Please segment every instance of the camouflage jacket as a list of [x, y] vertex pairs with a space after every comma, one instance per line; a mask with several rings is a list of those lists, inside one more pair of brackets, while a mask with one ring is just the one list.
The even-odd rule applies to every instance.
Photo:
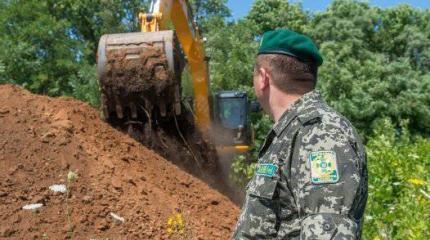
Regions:
[[255, 174], [248, 184], [246, 191], [246, 199], [233, 236], [233, 239], [360, 239], [363, 220], [363, 215], [367, 199], [367, 173], [365, 149], [356, 132], [349, 121], [324, 103], [318, 92], [314, 91], [304, 95], [285, 112], [269, 133], [264, 144], [260, 150], [258, 163]]

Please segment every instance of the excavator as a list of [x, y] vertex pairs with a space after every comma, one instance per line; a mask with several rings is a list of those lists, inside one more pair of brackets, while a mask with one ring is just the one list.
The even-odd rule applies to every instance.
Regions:
[[[178, 119], [190, 119], [204, 138], [214, 145], [219, 152], [242, 153], [247, 152], [252, 141], [252, 133], [249, 118], [250, 101], [246, 92], [236, 90], [222, 91], [210, 94], [209, 87], [208, 58], [205, 53], [204, 39], [193, 17], [189, 3], [185, 0], [154, 0], [151, 4], [149, 13], [139, 13], [140, 32], [103, 35], [99, 42], [97, 57], [97, 69], [101, 95], [102, 115], [107, 122], [126, 129], [129, 135], [151, 142], [151, 131], [158, 125], [178, 125]], [[182, 95], [181, 76], [186, 65], [192, 78], [193, 96], [193, 104], [187, 104]]]

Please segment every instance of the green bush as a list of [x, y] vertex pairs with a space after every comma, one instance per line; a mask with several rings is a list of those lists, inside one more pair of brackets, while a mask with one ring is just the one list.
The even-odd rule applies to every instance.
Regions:
[[100, 96], [99, 87], [96, 74], [95, 66], [83, 65], [78, 72], [78, 74], [71, 77], [69, 81], [69, 85], [71, 86], [72, 90], [72, 96], [80, 100], [85, 101], [89, 103], [93, 106], [98, 107], [100, 104]]
[[4, 78], [5, 67], [4, 65], [0, 60], [0, 84], [6, 82]]
[[374, 134], [367, 145], [369, 177], [369, 197], [366, 212], [364, 231], [364, 236], [368, 239], [430, 239], [430, 185], [430, 140], [418, 137], [416, 138], [411, 137], [405, 126], [400, 129], [395, 129], [389, 121], [385, 120], [376, 127]]

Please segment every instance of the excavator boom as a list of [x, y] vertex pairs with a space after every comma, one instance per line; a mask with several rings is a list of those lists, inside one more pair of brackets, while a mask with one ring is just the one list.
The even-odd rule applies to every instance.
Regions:
[[193, 82], [195, 100], [194, 103], [194, 110], [196, 118], [196, 124], [202, 132], [207, 133], [210, 127], [210, 110], [208, 100], [209, 95], [208, 87], [209, 83], [208, 70], [202, 37], [200, 35], [198, 28], [193, 19], [188, 1], [182, 0], [157, 0], [152, 2], [151, 7], [152, 12], [150, 15], [146, 14], [140, 14], [141, 26], [143, 32], [150, 30], [167, 30], [169, 25], [173, 24], [183, 51], [187, 59]]

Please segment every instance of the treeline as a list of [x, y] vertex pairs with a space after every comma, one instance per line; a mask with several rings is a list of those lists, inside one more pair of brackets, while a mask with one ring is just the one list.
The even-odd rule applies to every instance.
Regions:
[[230, 23], [221, 19], [210, 23], [208, 35], [209, 41], [208, 47], [212, 58], [211, 74], [213, 81], [213, 88], [234, 88], [244, 86], [251, 86], [253, 63], [259, 37], [265, 31], [276, 28], [289, 28], [307, 34], [318, 43], [325, 60], [319, 72], [319, 88], [328, 102], [345, 115], [365, 134], [371, 133], [373, 128], [381, 119], [388, 118], [398, 127], [403, 119], [408, 119], [412, 132], [428, 135], [430, 131], [430, 94], [430, 11], [415, 9], [404, 4], [395, 8], [380, 9], [358, 1], [334, 1], [325, 12], [309, 13], [303, 11], [300, 5], [290, 4], [286, 1], [272, 0], [256, 0], [250, 12], [244, 19], [234, 23]]
[[[327, 102], [351, 120], [366, 141], [369, 155], [370, 185], [369, 205], [366, 214], [365, 239], [430, 239], [430, 207], [430, 175], [430, 143], [428, 139], [430, 130], [430, 11], [417, 9], [406, 5], [382, 9], [361, 1], [345, 0], [334, 0], [325, 11], [313, 13], [304, 11], [300, 4], [292, 4], [285, 0], [255, 0], [251, 10], [243, 19], [234, 21], [226, 4], [227, 0], [192, 0], [191, 4], [195, 13], [195, 17], [207, 39], [207, 52], [211, 59], [210, 66], [211, 90], [244, 89], [252, 95], [252, 75], [255, 55], [262, 32], [277, 28], [287, 28], [307, 34], [318, 44], [325, 61], [319, 72], [318, 86]], [[24, 86], [34, 92], [55, 96], [68, 95], [98, 105], [98, 88], [95, 68], [97, 44], [101, 34], [138, 31], [137, 12], [148, 8], [149, 0], [37, 0], [8, 0], [0, 2], [0, 83], [9, 82]], [[256, 134], [255, 149], [259, 147], [272, 123], [267, 117], [257, 113], [253, 118]], [[253, 169], [246, 158], [238, 158], [234, 163], [233, 176], [236, 180], [252, 175]], [[190, 86], [184, 77], [184, 86]], [[184, 93], [191, 93], [186, 87]]]
[[95, 68], [97, 43], [102, 34], [133, 31], [137, 29], [137, 14], [142, 7], [146, 6], [148, 1], [132, 0], [123, 1], [111, 0], [84, 0], [80, 1], [70, 0], [45, 0], [41, 1], [31, 0], [13, 0], [9, 1], [0, 1], [0, 60], [4, 65], [4, 72], [0, 74], [0, 82], [10, 82], [21, 85], [34, 92], [55, 96], [64, 95], [74, 96], [78, 98], [89, 102], [93, 105], [98, 105], [98, 89]]

